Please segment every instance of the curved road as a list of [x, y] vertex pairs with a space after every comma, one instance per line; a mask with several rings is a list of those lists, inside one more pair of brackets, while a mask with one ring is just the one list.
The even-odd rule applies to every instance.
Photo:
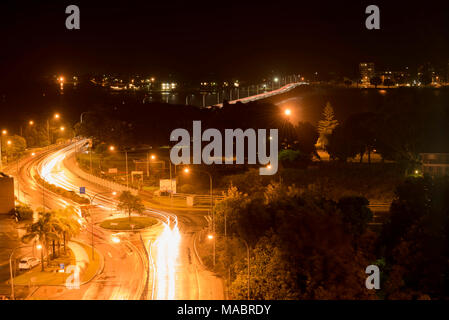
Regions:
[[[112, 194], [112, 190], [85, 180], [76, 175], [73, 168], [76, 164], [73, 156], [76, 149], [86, 141], [81, 140], [77, 146], [70, 144], [37, 154], [35, 157], [23, 160], [19, 165], [20, 200], [29, 204], [34, 208], [42, 207], [45, 202], [45, 209], [56, 209], [70, 205], [78, 207], [78, 205], [42, 188], [34, 179], [36, 173], [49, 182], [67, 190], [78, 192], [80, 186], [86, 187], [86, 193], [92, 197], [99, 193], [96, 197], [91, 212], [94, 218], [94, 246], [104, 256], [104, 269], [92, 282], [81, 286], [80, 290], [71, 290], [40, 287], [32, 296], [44, 299], [142, 299], [224, 299], [223, 284], [221, 280], [203, 267], [196, 253], [195, 244], [195, 234], [205, 226], [206, 222], [202, 214], [188, 213], [173, 213], [147, 208], [145, 214], [159, 219], [161, 223], [140, 233], [119, 233], [114, 236], [121, 238], [120, 244], [112, 243], [110, 233], [97, 226], [97, 223], [113, 215], [120, 215], [115, 210], [117, 201]], [[87, 243], [91, 241], [91, 225], [86, 223], [86, 229], [79, 238]], [[13, 169], [10, 175], [17, 176]]]

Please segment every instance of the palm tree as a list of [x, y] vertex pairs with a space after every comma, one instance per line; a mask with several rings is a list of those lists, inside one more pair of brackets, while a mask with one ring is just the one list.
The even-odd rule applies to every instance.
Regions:
[[[40, 211], [38, 221], [28, 226], [26, 234], [22, 238], [22, 242], [28, 243], [33, 240], [37, 240], [41, 243], [42, 247], [41, 254], [41, 270], [44, 271], [44, 249], [47, 250], [48, 243], [52, 240], [58, 239], [58, 235], [55, 231], [55, 222], [53, 218], [51, 213], [41, 213]], [[47, 257], [49, 256], [47, 251]]]
[[75, 211], [72, 207], [68, 207], [63, 210], [58, 210], [56, 213], [56, 218], [60, 223], [61, 230], [61, 234], [63, 238], [64, 254], [67, 254], [66, 247], [66, 242], [71, 238], [79, 233], [81, 228], [81, 225], [78, 220], [78, 217]]

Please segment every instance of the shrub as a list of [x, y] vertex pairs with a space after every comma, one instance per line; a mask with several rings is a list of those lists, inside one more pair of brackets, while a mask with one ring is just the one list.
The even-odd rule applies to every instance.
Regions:
[[18, 221], [29, 220], [31, 220], [33, 217], [33, 210], [28, 206], [24, 205], [20, 205], [15, 207], [15, 211], [14, 212], [16, 217]]

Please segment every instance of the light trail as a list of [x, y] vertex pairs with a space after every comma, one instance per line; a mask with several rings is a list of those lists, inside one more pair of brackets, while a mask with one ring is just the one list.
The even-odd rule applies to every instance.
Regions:
[[[153, 282], [152, 297], [161, 300], [171, 300], [175, 299], [176, 293], [176, 271], [178, 266], [179, 252], [181, 237], [178, 225], [178, 220], [176, 215], [158, 210], [146, 209], [144, 213], [157, 218], [162, 221], [164, 227], [162, 232], [152, 244], [149, 244], [149, 262], [153, 267]], [[66, 190], [78, 193], [80, 187], [74, 184], [70, 179], [64, 170], [67, 170], [63, 164], [64, 159], [74, 152], [74, 145], [70, 145], [50, 155], [42, 160], [37, 167], [37, 171], [41, 178], [49, 183]], [[118, 201], [110, 197], [103, 195], [97, 195], [95, 204], [100, 207], [106, 210], [116, 209]], [[116, 288], [112, 296], [116, 299], [125, 299], [123, 293], [120, 294], [120, 288]], [[152, 245], [156, 250], [156, 261], [153, 261], [153, 256]], [[86, 189], [86, 193], [90, 196], [96, 195]], [[65, 206], [71, 205], [61, 198]], [[78, 214], [80, 210], [76, 205]]]

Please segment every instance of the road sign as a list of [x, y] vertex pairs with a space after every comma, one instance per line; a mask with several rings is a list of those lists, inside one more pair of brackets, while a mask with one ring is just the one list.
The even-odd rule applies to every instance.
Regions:
[[81, 194], [85, 194], [86, 193], [85, 188], [86, 187], [80, 187], [79, 193]]

